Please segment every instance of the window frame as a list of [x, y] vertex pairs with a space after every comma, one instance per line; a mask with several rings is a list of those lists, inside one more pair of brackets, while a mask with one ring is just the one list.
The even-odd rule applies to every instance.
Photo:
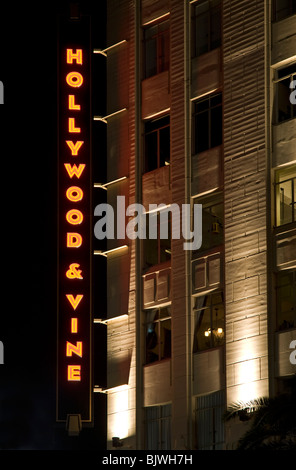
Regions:
[[[292, 165], [290, 168], [293, 172], [293, 168], [295, 171], [295, 176], [285, 177], [279, 182], [280, 177], [280, 173], [284, 171], [290, 169], [288, 168], [284, 168], [281, 170], [277, 170], [275, 176], [276, 181], [274, 183], [274, 218], [275, 224], [273, 225], [277, 228], [296, 222], [295, 208], [296, 206], [296, 165]], [[281, 185], [290, 181], [291, 183], [291, 213], [291, 221], [285, 223], [281, 223], [281, 211], [282, 209], [281, 204], [281, 200], [277, 200], [280, 195], [280, 185]], [[279, 208], [280, 214], [278, 214], [278, 206]]]
[[[292, 302], [292, 306], [294, 300], [294, 311], [296, 311], [296, 269], [291, 269], [293, 270], [289, 270], [279, 271], [276, 275], [275, 290], [276, 296], [275, 294], [276, 300], [276, 331], [285, 331], [296, 328], [296, 322], [294, 319], [294, 323], [289, 325], [287, 321], [280, 318], [281, 314], [280, 307], [280, 295], [279, 293], [281, 288], [285, 287], [290, 286], [292, 295], [291, 294]], [[291, 276], [292, 280], [290, 284], [281, 285], [280, 280], [280, 276]], [[286, 322], [286, 324], [283, 323]]]
[[[192, 144], [192, 154], [193, 156], [220, 146], [223, 145], [223, 94], [221, 90], [218, 89], [213, 92], [202, 97], [195, 99], [192, 103], [192, 129], [193, 133]], [[198, 136], [197, 127], [198, 129], [197, 119], [200, 115], [207, 113], [207, 130], [208, 134], [207, 139], [208, 140], [206, 148], [198, 149]], [[214, 130], [218, 127], [213, 125], [213, 111], [220, 108], [221, 110], [221, 123], [218, 125], [221, 126], [221, 138], [217, 144], [212, 142], [215, 135]], [[198, 111], [197, 107], [201, 105], [208, 100], [207, 107]], [[218, 97], [220, 98], [220, 103], [212, 105], [212, 101]]]
[[[144, 79], [152, 77], [162, 72], [166, 71], [170, 69], [170, 18], [166, 17], [160, 21], [148, 25], [143, 27], [143, 68], [144, 66], [143, 75]], [[147, 65], [148, 47], [149, 42], [155, 40], [156, 40], [156, 56], [155, 73], [149, 73]], [[147, 37], [147, 32], [153, 28], [157, 28], [156, 33], [151, 37]], [[166, 46], [163, 47], [162, 41], [163, 37], [168, 41], [167, 46], [168, 54], [166, 58]], [[162, 26], [166, 26], [165, 23], [167, 23], [167, 28], [161, 30]]]
[[[290, 102], [291, 105], [290, 116], [289, 118], [279, 120], [279, 88], [278, 84], [283, 81], [289, 79], [291, 84], [293, 80], [296, 80], [296, 62], [291, 63], [286, 65], [286, 66], [276, 70], [276, 76], [273, 81], [274, 87], [275, 87], [274, 92], [275, 103], [276, 105], [275, 107], [274, 124], [279, 124], [296, 118], [296, 105], [294, 105]], [[290, 68], [294, 67], [295, 71], [287, 74], [280, 77], [279, 76], [282, 72]], [[290, 87], [290, 94], [294, 90]]]
[[[172, 218], [170, 210], [170, 206], [165, 206], [162, 210], [158, 210], [152, 213], [150, 212], [145, 212], [146, 222], [146, 237], [143, 243], [143, 264], [145, 270], [150, 270], [153, 266], [158, 266], [164, 263], [170, 262], [171, 258], [171, 251], [172, 229]], [[147, 262], [147, 254], [148, 248], [151, 243], [157, 243], [157, 262], [153, 264]], [[168, 213], [167, 218], [168, 224], [167, 228], [168, 238], [161, 238], [160, 236], [161, 222], [161, 214], [167, 211]], [[157, 218], [157, 238], [151, 238], [149, 232], [149, 223], [151, 214]], [[169, 248], [164, 248], [164, 251], [162, 248], [166, 246], [167, 244]], [[162, 259], [163, 255], [167, 259]], [[163, 223], [167, 222], [163, 219]]]
[[[166, 404], [146, 407], [145, 420], [145, 434], [146, 432], [145, 446], [146, 450], [171, 450], [171, 418], [172, 414], [171, 403]], [[157, 449], [151, 448], [155, 446], [149, 445], [149, 424], [150, 426], [155, 422], [157, 429]], [[163, 440], [163, 432], [165, 428], [168, 430], [168, 433], [166, 441]], [[156, 417], [149, 417], [150, 411], [156, 411]], [[166, 423], [166, 426], [163, 424]]]
[[[221, 26], [222, 22], [222, 12], [221, 1], [215, 0], [204, 0], [201, 2], [196, 2], [192, 4], [191, 17], [191, 28], [192, 32], [191, 39], [191, 59], [195, 58], [207, 53], [221, 46], [222, 40], [222, 30]], [[207, 42], [207, 50], [200, 52], [198, 52], [197, 38], [198, 18], [203, 16], [207, 16]], [[219, 43], [217, 46], [212, 43], [213, 21], [213, 16], [218, 13], [220, 14], [220, 26]], [[207, 13], [196, 14], [196, 7], [201, 6], [206, 3], [210, 4]]]
[[[155, 119], [144, 122], [144, 152], [143, 173], [148, 173], [156, 170], [170, 164], [170, 154], [171, 150], [170, 139], [170, 115], [165, 115]], [[153, 157], [149, 156], [147, 147], [148, 145], [147, 136], [154, 135], [152, 134], [156, 134], [156, 138], [157, 144], [156, 146], [157, 150], [156, 158], [157, 162], [157, 166], [152, 165], [152, 168], [150, 168], [149, 160]], [[164, 161], [164, 164], [161, 164], [161, 153], [162, 151], [161, 146], [161, 142], [160, 133], [165, 129], [169, 129], [169, 135], [168, 146], [169, 150], [168, 159]], [[149, 131], [149, 126], [151, 128]]]
[[293, 15], [296, 14], [296, 6], [294, 2], [294, 0], [289, 0], [289, 2], [288, 13], [283, 16], [284, 17], [278, 18], [277, 9], [277, 1], [279, 0], [273, 0], [272, 5], [272, 21], [275, 22], [280, 21]]
[[[202, 305], [198, 308], [194, 308], [194, 330], [193, 349], [193, 353], [200, 353], [223, 346], [225, 343], [225, 301], [224, 290], [220, 288], [210, 292], [206, 292], [202, 295], [195, 297], [195, 306], [198, 301], [203, 299]], [[210, 325], [208, 329], [204, 330], [204, 335], [204, 336], [208, 338], [209, 346], [203, 347], [198, 347], [198, 340], [197, 335], [200, 328], [202, 324], [202, 318], [199, 326], [198, 323], [198, 313], [207, 311], [205, 310], [209, 310], [210, 314]], [[222, 306], [223, 312], [222, 319], [223, 325], [221, 334], [218, 332], [218, 328], [222, 328], [220, 326], [214, 329], [215, 318], [214, 318], [216, 306]], [[213, 300], [214, 296], [219, 296], [217, 295], [221, 295], [221, 302], [214, 303]], [[211, 304], [207, 305], [208, 296], [210, 299], [210, 303]], [[216, 331], [217, 329], [217, 334], [211, 333]], [[205, 334], [208, 331], [208, 335]]]
[[[145, 319], [146, 332], [145, 339], [145, 365], [155, 364], [160, 362], [171, 358], [172, 353], [172, 349], [171, 338], [170, 339], [169, 355], [163, 356], [161, 348], [164, 342], [162, 338], [161, 331], [162, 333], [162, 327], [161, 323], [164, 322], [170, 321], [170, 332], [171, 330], [171, 305], [165, 307], [161, 306], [152, 308], [145, 311], [146, 318]], [[152, 333], [156, 332], [157, 336], [157, 343], [155, 347], [150, 349], [150, 353], [157, 345], [157, 353], [158, 359], [152, 360], [148, 360], [148, 353], [149, 351], [147, 347], [148, 325], [150, 324], [155, 324], [156, 326]], [[154, 311], [155, 313], [153, 321], [148, 321], [148, 315], [153, 313]], [[169, 314], [162, 317], [160, 312], [165, 310], [166, 308]], [[155, 315], [157, 317], [155, 320]]]

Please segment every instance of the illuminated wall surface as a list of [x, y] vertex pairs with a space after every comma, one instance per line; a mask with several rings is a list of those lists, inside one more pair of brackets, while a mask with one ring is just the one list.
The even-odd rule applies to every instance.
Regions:
[[90, 75], [90, 17], [84, 17], [78, 22], [61, 19], [59, 27], [58, 98], [58, 262], [58, 324], [57, 377], [57, 421], [66, 421], [69, 414], [81, 415], [81, 422], [89, 422], [92, 418], [91, 395], [92, 386], [91, 351], [91, 236], [92, 232], [91, 207], [91, 166], [90, 149], [91, 135], [90, 118], [91, 114], [90, 103], [91, 92]]

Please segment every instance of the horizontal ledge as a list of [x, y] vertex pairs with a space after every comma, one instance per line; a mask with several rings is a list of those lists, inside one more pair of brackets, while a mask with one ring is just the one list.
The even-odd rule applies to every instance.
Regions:
[[127, 179], [127, 176], [122, 176], [124, 177], [121, 177], [106, 183], [94, 183], [94, 187], [97, 188], [107, 189], [108, 186], [112, 185], [125, 180]]
[[101, 393], [116, 392], [123, 391], [128, 389], [128, 384], [123, 384], [121, 385], [109, 388], [105, 388], [98, 386], [94, 386], [93, 391], [95, 393]]
[[94, 255], [97, 255], [106, 256], [111, 253], [113, 253], [117, 251], [123, 250], [128, 248], [128, 245], [123, 245], [119, 247], [118, 247], [108, 250], [104, 251], [98, 250], [94, 250]]
[[111, 318], [103, 319], [94, 319], [93, 322], [97, 324], [103, 324], [107, 325], [110, 322], [128, 318], [128, 314], [123, 314]]
[[94, 116], [93, 119], [95, 121], [100, 121], [106, 123], [108, 119], [117, 115], [127, 110], [127, 108], [123, 108], [121, 109], [103, 117], [99, 116]]
[[93, 49], [93, 53], [96, 54], [100, 54], [105, 56], [106, 58], [107, 56], [107, 52], [117, 47], [126, 43], [127, 43], [127, 40], [124, 39], [124, 40], [118, 42], [102, 50], [103, 49], [96, 49], [98, 48]]

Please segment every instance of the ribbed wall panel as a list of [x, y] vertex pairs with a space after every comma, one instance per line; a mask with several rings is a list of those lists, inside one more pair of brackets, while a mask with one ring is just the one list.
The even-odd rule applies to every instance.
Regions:
[[[266, 394], [266, 380], [267, 333], [266, 258], [267, 254], [266, 237], [266, 178], [265, 93], [264, 4], [255, 0], [241, 1], [225, 0], [223, 4], [224, 78], [224, 131], [225, 249], [226, 311], [226, 332], [227, 402], [256, 398], [256, 393]], [[254, 360], [243, 365], [242, 361]], [[255, 258], [258, 262], [251, 263]]]

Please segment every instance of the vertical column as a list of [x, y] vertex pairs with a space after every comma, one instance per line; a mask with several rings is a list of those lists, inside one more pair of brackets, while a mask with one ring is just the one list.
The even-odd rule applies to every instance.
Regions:
[[267, 158], [265, 128], [265, 62], [264, 1], [223, 1], [224, 71], [224, 171], [225, 203], [225, 269], [226, 291], [226, 363], [227, 385], [227, 404], [239, 401], [246, 401], [268, 394], [267, 302], [267, 232], [266, 225], [267, 203]]
[[[184, 239], [172, 239], [172, 302], [172, 371], [173, 389], [172, 412], [172, 449], [185, 449], [188, 445], [188, 418], [189, 414], [188, 385], [188, 363], [187, 346], [189, 339], [187, 328], [186, 285], [186, 253], [183, 248]], [[186, 199], [185, 188], [185, 109], [184, 102], [185, 98], [184, 75], [184, 4], [178, 0], [171, 0], [171, 35], [170, 39], [171, 51], [170, 62], [171, 118], [171, 180], [172, 202], [182, 207]]]

